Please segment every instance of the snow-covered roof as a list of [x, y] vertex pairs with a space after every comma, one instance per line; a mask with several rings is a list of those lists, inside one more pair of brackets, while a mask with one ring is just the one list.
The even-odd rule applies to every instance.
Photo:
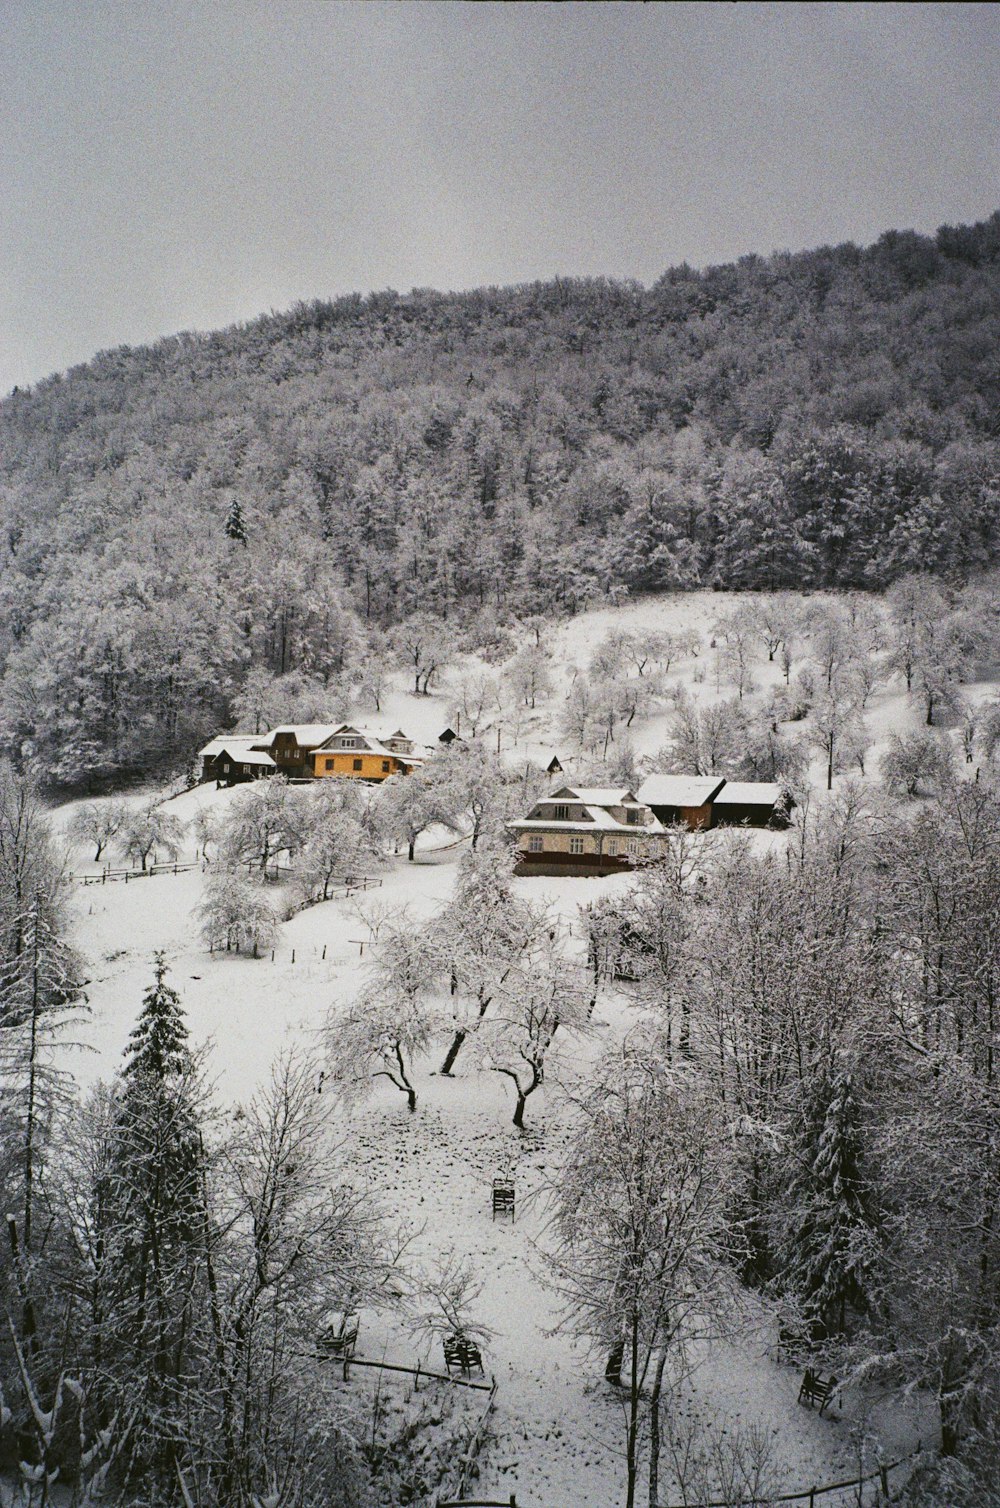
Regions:
[[782, 795], [781, 787], [776, 783], [764, 782], [727, 782], [715, 797], [713, 802], [717, 805], [775, 805]]
[[651, 806], [697, 807], [713, 800], [725, 783], [723, 779], [715, 776], [703, 777], [680, 775], [651, 775], [640, 785], [637, 795], [639, 800]]
[[556, 795], [568, 795], [571, 800], [575, 799], [589, 805], [604, 807], [636, 803], [636, 796], [626, 788], [565, 788], [547, 799], [555, 799]]
[[507, 827], [514, 830], [529, 830], [553, 833], [569, 832], [578, 833], [592, 833], [596, 830], [634, 837], [664, 834], [665, 828], [655, 817], [643, 825], [620, 822], [603, 808], [586, 807], [590, 820], [579, 820], [557, 821], [551, 818], [527, 818], [507, 822]]
[[225, 748], [234, 751], [237, 746], [249, 746], [260, 741], [257, 735], [249, 735], [235, 734], [231, 735], [221, 735], [214, 738], [199, 751], [199, 758], [213, 757]]
[[[380, 735], [369, 729], [352, 725], [342, 725], [330, 733], [314, 752], [318, 753], [343, 752], [351, 752], [350, 750], [334, 751], [328, 747], [336, 738], [343, 736], [361, 738], [366, 746], [363, 751], [398, 761], [402, 764], [417, 765], [425, 763], [425, 756], [414, 754], [404, 754], [386, 747]], [[400, 737], [407, 738], [404, 733], [389, 735], [390, 738]]]
[[315, 748], [339, 730], [336, 724], [305, 724], [303, 725], [282, 725], [263, 736], [255, 742], [270, 745], [278, 734], [293, 734], [300, 747], [310, 746]]
[[265, 752], [246, 748], [238, 744], [233, 744], [226, 742], [221, 745], [219, 752], [229, 754], [233, 761], [265, 768], [276, 768], [275, 762], [272, 757]]

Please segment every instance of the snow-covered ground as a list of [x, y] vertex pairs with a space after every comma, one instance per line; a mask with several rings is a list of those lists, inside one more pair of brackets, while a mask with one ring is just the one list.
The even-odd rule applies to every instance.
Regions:
[[[391, 1212], [424, 1227], [414, 1249], [425, 1260], [450, 1247], [472, 1258], [486, 1286], [479, 1311], [495, 1334], [486, 1362], [500, 1383], [495, 1434], [477, 1491], [486, 1496], [515, 1494], [525, 1508], [608, 1508], [623, 1501], [622, 1404], [603, 1381], [601, 1359], [589, 1357], [561, 1332], [538, 1247], [544, 1215], [542, 1192], [562, 1153], [568, 1132], [556, 1081], [624, 1029], [631, 1013], [627, 1000], [610, 994], [599, 1002], [594, 1037], [582, 1045], [565, 1042], [548, 1084], [529, 1101], [528, 1132], [514, 1132], [506, 1082], [460, 1061], [455, 1079], [436, 1076], [437, 1059], [418, 1065], [419, 1109], [409, 1116], [402, 1096], [381, 1078], [346, 1126], [359, 1171]], [[291, 1048], [316, 1053], [326, 1014], [351, 999], [361, 985], [366, 904], [407, 909], [417, 925], [448, 898], [462, 848], [440, 833], [427, 835], [413, 865], [397, 859], [370, 901], [336, 899], [301, 912], [285, 923], [273, 955], [257, 960], [206, 952], [194, 917], [205, 879], [200, 867], [121, 883], [82, 883], [101, 871], [85, 850], [74, 851], [74, 937], [88, 964], [90, 1012], [73, 1067], [82, 1087], [115, 1073], [150, 977], [152, 954], [162, 948], [182, 996], [194, 1045], [209, 1050], [208, 1075], [223, 1106], [247, 1099], [267, 1078], [276, 1055]], [[750, 1325], [742, 1341], [708, 1347], [691, 1381], [688, 1407], [702, 1419], [759, 1421], [771, 1432], [788, 1491], [855, 1476], [859, 1433], [878, 1438], [889, 1460], [931, 1437], [932, 1425], [919, 1399], [905, 1405], [847, 1398], [844, 1419], [823, 1418], [796, 1405], [800, 1373], [771, 1359], [774, 1335], [765, 1323]], [[584, 668], [596, 642], [612, 628], [699, 629], [704, 647], [671, 669], [670, 680], [699, 698], [730, 694], [709, 644], [712, 621], [735, 600], [697, 594], [590, 612], [555, 628], [550, 641], [556, 689], [523, 723], [517, 742], [500, 726], [501, 750], [515, 762], [567, 751], [557, 732], [559, 708], [574, 667]], [[446, 691], [423, 699], [398, 688], [367, 721], [432, 743], [449, 720], [453, 703]], [[518, 885], [572, 922], [581, 903], [630, 880], [619, 875], [604, 880], [523, 878]], [[919, 724], [919, 714], [897, 687], [877, 693], [870, 702], [871, 771], [890, 731]], [[359, 1354], [403, 1361], [416, 1359], [413, 1342], [391, 1317], [364, 1315]], [[514, 1225], [490, 1219], [490, 1180], [509, 1170], [516, 1178], [518, 1213]], [[666, 706], [629, 730], [636, 752], [651, 755], [663, 744], [670, 714]], [[170, 811], [188, 822], [202, 805], [228, 802], [235, 794], [202, 786], [171, 799]], [[761, 654], [757, 681], [777, 684], [782, 673]], [[63, 831], [73, 807], [67, 804], [52, 814]], [[372, 1374], [356, 1372], [350, 1386], [368, 1387]], [[996, 688], [984, 682], [968, 691], [981, 696]], [[183, 860], [197, 857], [193, 834]]]

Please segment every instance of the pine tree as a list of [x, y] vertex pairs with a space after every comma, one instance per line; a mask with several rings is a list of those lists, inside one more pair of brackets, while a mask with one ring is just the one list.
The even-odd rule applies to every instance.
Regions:
[[247, 545], [247, 535], [246, 526], [241, 504], [238, 497], [234, 497], [232, 501], [225, 525], [225, 534], [231, 539]]
[[178, 992], [164, 982], [169, 969], [161, 951], [154, 955], [155, 983], [144, 997], [142, 1010], [137, 1024], [130, 1035], [122, 1077], [133, 1084], [148, 1074], [158, 1081], [190, 1071], [193, 1065], [187, 1042], [188, 1035]]
[[817, 1339], [845, 1332], [848, 1306], [857, 1312], [865, 1312], [873, 1254], [874, 1222], [862, 1169], [860, 1108], [850, 1067], [838, 1061], [830, 1073], [819, 1076], [803, 1128], [800, 1173], [793, 1184], [783, 1277], [801, 1302]]
[[198, 1120], [198, 1078], [179, 995], [166, 982], [167, 966], [162, 952], [155, 955], [155, 975], [127, 1047], [92, 1203], [99, 1255], [93, 1287], [100, 1289], [101, 1347], [111, 1379], [112, 1398], [124, 1388], [143, 1398], [143, 1417], [138, 1421], [133, 1460], [137, 1470], [157, 1476], [174, 1474], [179, 1435], [174, 1411], [195, 1361], [196, 1321], [204, 1296], [203, 1254], [206, 1228], [204, 1155]]

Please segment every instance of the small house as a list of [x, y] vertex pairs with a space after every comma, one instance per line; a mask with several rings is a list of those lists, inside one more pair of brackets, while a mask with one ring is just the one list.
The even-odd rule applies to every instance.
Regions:
[[639, 788], [638, 799], [648, 805], [660, 823], [666, 827], [680, 823], [693, 830], [710, 828], [713, 824], [713, 803], [726, 783], [722, 776], [650, 775]]
[[395, 774], [409, 774], [425, 762], [424, 756], [415, 754], [413, 742], [400, 730], [386, 737], [354, 725], [343, 725], [333, 731], [312, 753], [311, 773], [318, 779], [339, 776], [371, 782], [379, 782]]
[[234, 785], [273, 774], [275, 767], [271, 758], [256, 751], [253, 746], [257, 740], [255, 735], [231, 734], [215, 738], [199, 751], [202, 781], [214, 780], [226, 785]]
[[506, 824], [517, 842], [519, 860], [516, 873], [601, 875], [629, 869], [639, 862], [658, 856], [664, 829], [651, 810], [628, 789], [582, 788], [561, 787], [535, 804], [526, 818]]
[[774, 825], [787, 825], [788, 800], [779, 784], [766, 782], [727, 781], [713, 800], [713, 826], [739, 825], [762, 828]]
[[444, 729], [438, 737], [438, 742], [446, 747], [457, 741], [462, 742], [461, 736], [454, 729], [449, 726]]

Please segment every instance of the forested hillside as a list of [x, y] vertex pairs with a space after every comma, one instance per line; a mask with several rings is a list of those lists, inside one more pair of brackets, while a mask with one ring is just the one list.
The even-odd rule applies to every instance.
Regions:
[[695, 271], [672, 268], [652, 287], [588, 279], [455, 294], [386, 292], [300, 306], [218, 334], [173, 336], [145, 349], [111, 351], [0, 404], [0, 648], [3, 744], [16, 758], [30, 752], [52, 781], [69, 784], [166, 764], [217, 724], [243, 715], [273, 677], [297, 688], [296, 711], [331, 714], [360, 687], [377, 688], [380, 664], [421, 657], [408, 628], [446, 623], [487, 644], [498, 619], [571, 610], [600, 596], [690, 587], [881, 587], [916, 568], [961, 581], [1000, 555], [1000, 212], [976, 227], [943, 228], [934, 238], [890, 231], [867, 250], [849, 245]]

